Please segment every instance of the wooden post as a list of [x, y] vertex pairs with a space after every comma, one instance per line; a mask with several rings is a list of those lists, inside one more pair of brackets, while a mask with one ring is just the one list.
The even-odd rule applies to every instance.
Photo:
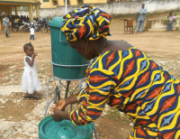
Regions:
[[8, 15], [11, 16], [12, 16], [12, 7], [10, 5], [8, 8]]
[[31, 5], [29, 5], [29, 14], [30, 22], [33, 22], [33, 6]]
[[36, 5], [36, 18], [39, 18], [39, 5]]
[[19, 7], [15, 6], [15, 15], [18, 15], [18, 8]]

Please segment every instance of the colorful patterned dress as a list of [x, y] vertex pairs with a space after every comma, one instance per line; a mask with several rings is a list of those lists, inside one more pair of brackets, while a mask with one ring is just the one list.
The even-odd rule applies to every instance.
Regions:
[[123, 112], [130, 117], [134, 124], [134, 126], [129, 137], [131, 139], [180, 139], [180, 81], [173, 76], [168, 72], [164, 70], [161, 66], [159, 66], [150, 58], [142, 52], [135, 47], [131, 47], [129, 50], [123, 51], [107, 51], [103, 53], [97, 58], [93, 60], [87, 71], [87, 78], [86, 80], [87, 86], [84, 90], [79, 93], [78, 98], [82, 103], [81, 107], [79, 109], [69, 112], [69, 116], [72, 121], [75, 125], [82, 125], [87, 124], [97, 119], [101, 114], [104, 108], [106, 103], [112, 107], [117, 108], [118, 110]]

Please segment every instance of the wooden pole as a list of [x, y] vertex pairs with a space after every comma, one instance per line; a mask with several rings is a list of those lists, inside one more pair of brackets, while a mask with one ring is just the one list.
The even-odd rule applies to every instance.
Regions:
[[31, 22], [33, 22], [33, 6], [31, 5], [29, 5], [29, 17]]

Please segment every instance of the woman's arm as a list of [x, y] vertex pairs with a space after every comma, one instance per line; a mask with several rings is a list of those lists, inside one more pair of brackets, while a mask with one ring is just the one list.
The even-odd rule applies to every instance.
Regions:
[[63, 118], [71, 119], [70, 120], [76, 125], [82, 125], [87, 124], [91, 122], [96, 120], [101, 114], [104, 108], [109, 96], [110, 90], [114, 88], [117, 84], [118, 80], [117, 76], [111, 71], [107, 70], [92, 69], [94, 70], [91, 70], [90, 74], [86, 82], [88, 86], [86, 88], [83, 93], [83, 91], [77, 96], [79, 96], [79, 100], [82, 101], [81, 107], [79, 109], [69, 112], [68, 117], [66, 112], [61, 114], [65, 116]]
[[65, 98], [66, 104], [66, 106], [70, 104], [73, 104], [79, 102], [77, 98], [77, 95], [79, 94], [75, 94], [67, 98]]
[[61, 109], [59, 110], [63, 110], [67, 105], [72, 104], [79, 102], [77, 97], [80, 92], [87, 86], [83, 84], [82, 87], [78, 93], [74, 94], [71, 96], [61, 100], [57, 103], [56, 104], [56, 108]]
[[76, 94], [75, 94], [67, 98], [63, 99], [62, 99], [55, 104], [56, 105], [53, 109], [52, 107], [50, 111], [55, 111], [53, 110], [58, 109], [64, 111], [65, 107], [70, 104], [73, 104], [78, 102], [77, 97], [78, 93]]
[[55, 121], [61, 121], [63, 119], [70, 120], [69, 115], [68, 117], [68, 112], [65, 112], [64, 110], [66, 106], [70, 104], [77, 103], [78, 101], [77, 97], [78, 93], [76, 94], [75, 94], [67, 98], [60, 100], [57, 104], [56, 102], [56, 107], [51, 109], [52, 112], [53, 110], [54, 114], [52, 116]]
[[53, 112], [55, 113], [52, 115], [52, 116], [54, 120], [59, 122], [60, 121], [64, 119], [69, 120], [70, 120], [69, 115], [68, 117], [68, 112], [62, 111], [58, 109], [55, 108]]

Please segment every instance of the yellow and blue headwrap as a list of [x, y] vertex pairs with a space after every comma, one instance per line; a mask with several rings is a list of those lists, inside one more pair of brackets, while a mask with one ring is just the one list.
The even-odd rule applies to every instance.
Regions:
[[110, 35], [109, 31], [109, 27], [111, 22], [112, 17], [108, 14], [104, 12], [99, 9], [94, 7], [95, 6], [84, 5], [77, 9], [71, 11], [63, 17], [64, 20], [61, 25], [62, 29], [61, 29], [65, 34], [67, 38], [65, 38], [69, 41], [76, 41], [82, 39], [87, 38], [90, 40], [96, 40], [102, 37], [106, 38], [107, 35]]

